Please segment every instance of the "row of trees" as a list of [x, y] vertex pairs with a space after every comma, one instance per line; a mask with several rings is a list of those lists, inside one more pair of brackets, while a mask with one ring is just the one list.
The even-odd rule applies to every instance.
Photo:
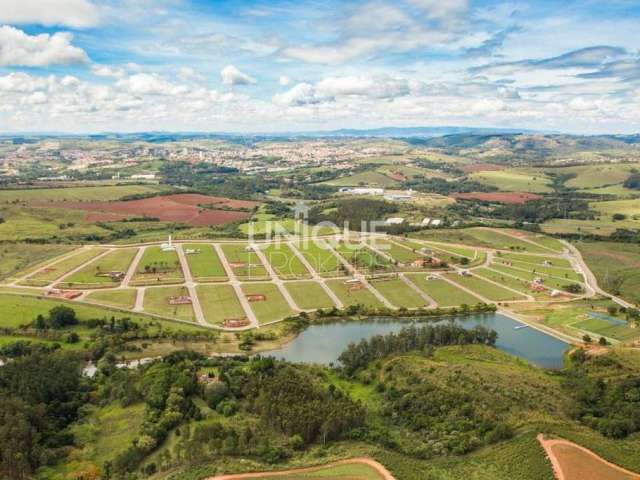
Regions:
[[344, 373], [348, 376], [352, 376], [360, 369], [364, 368], [372, 361], [383, 358], [389, 355], [403, 353], [411, 351], [425, 351], [431, 347], [449, 345], [479, 344], [493, 346], [497, 339], [497, 333], [482, 326], [478, 326], [472, 329], [466, 329], [453, 323], [442, 325], [431, 325], [419, 327], [413, 326], [402, 328], [399, 333], [391, 333], [384, 335], [378, 335], [368, 339], [364, 339], [357, 343], [351, 343], [339, 358]]

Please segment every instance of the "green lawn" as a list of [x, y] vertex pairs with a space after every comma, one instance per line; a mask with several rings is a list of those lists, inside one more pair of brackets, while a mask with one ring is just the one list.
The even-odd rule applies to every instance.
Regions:
[[259, 258], [254, 251], [248, 249], [248, 244], [226, 244], [221, 246], [224, 254], [231, 266], [236, 276], [241, 280], [260, 280], [269, 279], [269, 275]]
[[485, 171], [472, 173], [470, 176], [471, 179], [483, 184], [496, 187], [500, 190], [505, 191], [527, 192], [538, 193], [547, 193], [552, 191], [550, 185], [550, 179], [542, 172], [538, 172], [526, 169], [507, 169], [498, 171]]
[[407, 285], [404, 281], [399, 278], [391, 278], [385, 280], [381, 279], [375, 281], [371, 281], [371, 285], [378, 291], [393, 305], [397, 307], [414, 308], [425, 307], [429, 304], [417, 292]]
[[310, 278], [310, 274], [304, 265], [288, 245], [281, 243], [279, 244], [270, 244], [262, 249], [267, 259], [280, 278], [287, 279], [306, 278]]
[[544, 274], [541, 272], [533, 273], [529, 271], [525, 271], [512, 268], [498, 264], [492, 264], [491, 267], [494, 270], [505, 273], [509, 275], [514, 276], [526, 281], [532, 281], [536, 278], [544, 278], [544, 285], [551, 288], [563, 290], [567, 285], [571, 284], [580, 283], [573, 280], [552, 277]]
[[115, 281], [109, 276], [98, 276], [102, 273], [113, 272], [121, 272], [126, 273], [138, 250], [135, 248], [128, 249], [119, 249], [111, 252], [97, 260], [90, 263], [81, 270], [66, 278], [64, 282], [58, 285], [60, 288], [96, 288], [114, 286], [121, 282]]
[[159, 246], [151, 246], [146, 248], [145, 252], [136, 268], [136, 272], [131, 281], [131, 285], [148, 285], [161, 284], [182, 283], [184, 279], [177, 252], [173, 251], [162, 251]]
[[529, 281], [522, 279], [514, 278], [508, 275], [486, 268], [473, 269], [474, 274], [486, 279], [491, 280], [505, 286], [523, 293], [532, 295], [537, 299], [550, 299], [549, 292], [547, 289], [540, 292], [536, 292], [531, 289]]
[[329, 280], [327, 284], [342, 302], [345, 306], [361, 304], [367, 307], [379, 308], [383, 306], [376, 296], [373, 294], [365, 287], [360, 290], [349, 290], [349, 286], [342, 280], [335, 279], [337, 280]]
[[401, 242], [397, 243], [391, 240], [374, 238], [374, 239], [369, 240], [369, 244], [380, 251], [390, 256], [394, 261], [405, 264], [409, 264], [416, 260], [425, 257], [415, 249], [408, 245], [402, 247]]
[[[228, 278], [223, 265], [219, 258], [217, 253], [212, 245], [206, 244], [185, 244], [183, 247], [189, 268], [194, 279], [201, 281], [224, 281]], [[186, 253], [192, 251], [195, 253]]]
[[571, 327], [583, 331], [592, 333], [592, 338], [598, 338], [598, 336], [604, 336], [615, 340], [624, 341], [633, 339], [640, 336], [640, 333], [637, 328], [631, 328], [628, 324], [620, 325], [613, 324], [605, 320], [594, 318], [590, 318], [568, 325]]
[[553, 267], [571, 268], [571, 263], [567, 260], [563, 258], [537, 255], [531, 255], [507, 252], [496, 252], [495, 257], [497, 259], [508, 259], [513, 261], [522, 262], [544, 266], [544, 261], [550, 261]]
[[99, 290], [91, 292], [87, 295], [87, 301], [94, 302], [111, 306], [129, 309], [134, 308], [136, 297], [136, 289], [120, 289], [118, 290], [109, 290], [101, 291]]
[[390, 261], [374, 252], [362, 243], [346, 242], [341, 241], [335, 246], [335, 250], [352, 265], [356, 267], [359, 271], [366, 272], [383, 271], [389, 269], [391, 265]]
[[407, 274], [406, 276], [416, 285], [437, 303], [441, 307], [446, 307], [459, 306], [463, 304], [474, 305], [482, 301], [480, 299], [460, 289], [441, 279], [427, 279], [427, 274]]
[[341, 263], [331, 250], [327, 247], [325, 243], [321, 241], [317, 242], [313, 240], [299, 242], [296, 246], [314, 270], [324, 277], [328, 277], [340, 275], [344, 275], [343, 267]]
[[275, 284], [271, 283], [251, 283], [242, 285], [242, 290], [245, 295], [266, 295], [266, 301], [258, 301], [250, 302], [250, 305], [259, 322], [262, 323], [283, 319], [294, 314], [294, 311], [290, 307]]
[[175, 286], [173, 287], [167, 287], [147, 288], [144, 295], [144, 310], [147, 312], [188, 321], [195, 322], [195, 314], [191, 304], [173, 305], [169, 305], [169, 297], [176, 296], [189, 296], [187, 287]]
[[79, 249], [78, 253], [68, 258], [58, 261], [37, 272], [21, 283], [22, 285], [39, 286], [45, 286], [85, 263], [91, 260], [107, 250], [104, 248], [89, 248], [80, 250]]
[[[271, 480], [304, 480], [308, 479], [337, 480], [382, 480], [383, 477], [372, 467], [365, 464], [352, 463], [351, 464], [322, 467], [304, 472], [291, 473], [279, 475], [270, 474], [263, 477], [255, 477], [258, 478], [263, 478]], [[230, 476], [231, 480], [233, 480], [233, 476]]]
[[500, 264], [504, 265], [509, 264], [515, 268], [525, 270], [532, 273], [538, 273], [566, 279], [579, 282], [583, 281], [582, 275], [572, 269], [552, 266], [547, 267], [547, 266], [512, 260], [506, 260], [498, 258], [495, 258], [495, 264]]
[[247, 316], [239, 300], [233, 287], [229, 285], [199, 285], [197, 288], [197, 293], [207, 322], [214, 325], [223, 325], [225, 320], [234, 319], [241, 319]]
[[596, 277], [600, 286], [606, 291], [620, 296], [630, 302], [640, 305], [640, 245], [629, 243], [599, 242], [576, 242], [575, 244], [581, 252], [585, 261]]
[[298, 306], [302, 309], [309, 310], [323, 308], [330, 308], [334, 306], [334, 303], [318, 282], [308, 281], [306, 282], [289, 282], [285, 283], [285, 287], [288, 291]]
[[7, 278], [12, 278], [18, 271], [22, 275], [26, 275], [36, 267], [45, 265], [52, 262], [57, 257], [69, 253], [74, 247], [67, 245], [62, 245], [48, 244], [44, 245], [23, 243], [7, 243], [0, 246], [0, 280]]
[[538, 253], [551, 253], [549, 249], [541, 245], [535, 245], [518, 238], [502, 233], [498, 231], [481, 228], [473, 228], [466, 230], [469, 234], [484, 244], [492, 248], [507, 250], [515, 250], [523, 252]]
[[469, 277], [457, 274], [446, 274], [447, 278], [451, 279], [456, 283], [473, 291], [492, 301], [501, 302], [499, 301], [518, 300], [523, 299], [524, 297], [504, 288], [486, 281], [474, 275]]
[[160, 191], [167, 190], [167, 188], [155, 185], [100, 185], [96, 186], [88, 186], [61, 188], [41, 188], [14, 190], [0, 190], [0, 203], [16, 202], [26, 202], [73, 201], [102, 201], [117, 200], [125, 196], [154, 193]]
[[382, 173], [373, 170], [358, 173], [348, 176], [339, 178], [325, 182], [323, 184], [340, 187], [359, 186], [366, 186], [386, 188], [397, 186], [398, 182], [394, 180]]

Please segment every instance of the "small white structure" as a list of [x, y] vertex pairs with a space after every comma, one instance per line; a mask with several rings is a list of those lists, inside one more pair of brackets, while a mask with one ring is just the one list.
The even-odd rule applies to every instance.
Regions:
[[163, 252], [175, 251], [176, 249], [175, 245], [173, 245], [171, 236], [169, 236], [168, 239], [168, 243], [162, 243], [160, 247]]
[[428, 226], [431, 221], [431, 219], [429, 218], [424, 218], [421, 223], [424, 226]]
[[471, 277], [472, 275], [470, 271], [466, 270], [462, 270], [458, 273], [462, 276], [467, 277]]
[[349, 187], [343, 187], [345, 188], [340, 188], [339, 193], [346, 193], [352, 195], [384, 195], [384, 189], [380, 188], [371, 188], [359, 187], [355, 188]]
[[133, 180], [152, 180], [156, 178], [156, 175], [154, 174], [135, 174], [130, 177]]
[[553, 265], [551, 261], [547, 260], [544, 260], [543, 263], [543, 265], [549, 267]]
[[343, 283], [348, 284], [356, 284], [360, 283], [360, 280], [356, 278], [352, 278], [347, 280]]
[[438, 219], [433, 219], [431, 222], [430, 226], [435, 227], [440, 226], [442, 224], [442, 220]]
[[190, 255], [197, 254], [201, 253], [201, 250], [199, 249], [185, 249], [185, 254]]
[[439, 276], [434, 274], [431, 274], [426, 277], [427, 280], [438, 280], [439, 278]]
[[409, 201], [413, 199], [413, 196], [410, 194], [392, 194], [390, 195], [386, 195], [385, 194], [384, 199], [388, 201]]
[[562, 292], [554, 289], [554, 290], [551, 291], [550, 296], [552, 297], [556, 297], [560, 296]]
[[401, 217], [392, 217], [385, 220], [385, 222], [386, 225], [400, 225], [404, 223], [405, 221], [405, 219]]

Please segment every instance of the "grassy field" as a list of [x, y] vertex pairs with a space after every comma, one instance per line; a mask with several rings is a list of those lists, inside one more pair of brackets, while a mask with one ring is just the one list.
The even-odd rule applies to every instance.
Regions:
[[370, 239], [368, 243], [375, 248], [388, 255], [395, 261], [402, 264], [409, 264], [416, 260], [424, 257], [415, 249], [408, 245], [404, 246], [396, 242], [384, 239], [376, 239]]
[[486, 279], [487, 279], [523, 293], [531, 295], [538, 300], [544, 299], [549, 300], [551, 299], [549, 290], [544, 290], [540, 292], [536, 292], [530, 288], [530, 282], [523, 279], [514, 278], [501, 272], [497, 272], [488, 268], [480, 268], [472, 270], [474, 274]]
[[170, 287], [147, 288], [144, 295], [144, 310], [149, 313], [176, 318], [183, 320], [195, 322], [195, 314], [191, 304], [173, 305], [169, 305], [169, 297], [176, 296], [189, 296], [187, 287], [176, 286]]
[[[224, 267], [212, 245], [202, 244], [185, 244], [183, 247], [189, 268], [194, 279], [201, 281], [225, 281], [227, 277]], [[199, 253], [187, 254], [190, 249]]]
[[404, 281], [399, 278], [390, 278], [371, 281], [371, 285], [378, 291], [393, 305], [397, 307], [416, 308], [428, 306], [428, 303], [414, 290], [407, 285]]
[[115, 272], [121, 272], [126, 273], [138, 250], [134, 248], [129, 249], [119, 249], [111, 252], [97, 260], [92, 262], [79, 271], [68, 277], [61, 283], [58, 286], [62, 288], [96, 288], [114, 286], [121, 282], [115, 281], [110, 276], [98, 276], [102, 273]]
[[524, 297], [504, 288], [486, 281], [476, 276], [469, 277], [457, 274], [446, 274], [446, 277], [458, 284], [469, 289], [490, 300], [495, 302], [524, 299]]
[[324, 277], [330, 277], [345, 274], [342, 264], [330, 249], [326, 247], [324, 243], [310, 240], [295, 245], [314, 270]]
[[0, 245], [0, 280], [13, 277], [16, 273], [20, 272], [24, 274], [28, 273], [33, 267], [39, 266], [43, 266], [50, 262], [56, 257], [70, 252], [74, 247], [67, 245], [46, 245], [19, 243], [20, 244], [9, 243]]
[[556, 289], [564, 290], [567, 285], [571, 284], [580, 283], [574, 280], [552, 277], [540, 272], [534, 273], [530, 271], [525, 271], [498, 264], [491, 264], [492, 269], [521, 279], [525, 281], [532, 281], [537, 278], [542, 278], [544, 281], [544, 285], [551, 288]]
[[36, 202], [71, 201], [104, 201], [117, 200], [123, 197], [133, 195], [147, 194], [169, 190], [165, 187], [154, 185], [113, 185], [99, 186], [90, 186], [59, 188], [43, 188], [12, 190], [0, 190], [0, 203], [12, 203], [16, 201], [29, 203]]
[[627, 199], [625, 200], [618, 200], [598, 202], [594, 202], [590, 203], [590, 207], [598, 212], [605, 217], [610, 218], [617, 213], [628, 216], [628, 220], [634, 220], [636, 224], [640, 225], [640, 199]]
[[522, 252], [539, 253], [553, 253], [550, 249], [538, 244], [533, 244], [499, 231], [481, 228], [472, 228], [465, 231], [473, 237], [486, 246], [497, 249], [508, 250], [514, 250]]
[[523, 262], [515, 260], [508, 260], [501, 258], [494, 258], [494, 262], [497, 264], [511, 265], [515, 268], [525, 270], [531, 273], [540, 273], [546, 275], [551, 275], [555, 277], [562, 278], [579, 282], [583, 281], [582, 275], [570, 268], [566, 268], [553, 266], [546, 266], [538, 264], [532, 264], [528, 262]]
[[532, 193], [547, 193], [552, 191], [550, 185], [550, 179], [542, 172], [526, 169], [505, 169], [507, 170], [474, 172], [470, 176], [471, 179], [483, 184], [495, 187], [503, 191], [531, 192]]
[[121, 308], [130, 309], [134, 307], [136, 298], [136, 289], [120, 289], [118, 290], [111, 290], [90, 292], [87, 296], [87, 301], [98, 303]]
[[321, 308], [330, 308], [334, 306], [333, 301], [320, 285], [316, 282], [306, 281], [308, 282], [289, 282], [285, 283], [285, 287], [291, 295], [294, 300], [299, 307], [306, 310], [309, 310]]
[[346, 306], [360, 304], [369, 307], [379, 308], [383, 306], [376, 296], [373, 294], [365, 287], [359, 290], [349, 290], [349, 285], [345, 284], [343, 280], [339, 280], [329, 280], [327, 284], [342, 302]]
[[266, 301], [260, 301], [250, 302], [250, 305], [259, 322], [262, 323], [283, 319], [294, 314], [293, 310], [290, 307], [275, 284], [271, 283], [251, 283], [242, 285], [242, 290], [245, 295], [266, 295]]
[[[283, 480], [303, 480], [308, 479], [331, 480], [382, 480], [383, 478], [374, 468], [366, 464], [358, 463], [352, 463], [350, 464], [338, 465], [306, 469], [297, 471], [293, 471], [279, 475], [275, 472], [271, 472], [267, 475], [258, 475], [251, 477], [258, 479]], [[242, 477], [237, 477], [229, 476], [230, 480]]]
[[222, 246], [223, 253], [231, 265], [234, 272], [237, 277], [242, 280], [262, 280], [270, 278], [267, 271], [254, 251], [247, 249], [249, 244], [227, 244]]
[[280, 278], [286, 279], [309, 278], [312, 276], [302, 262], [288, 245], [284, 244], [272, 244], [261, 248], [267, 259]]
[[427, 274], [407, 274], [407, 278], [416, 285], [437, 303], [441, 307], [446, 307], [459, 306], [463, 304], [474, 305], [480, 302], [480, 299], [460, 289], [441, 279], [437, 279], [427, 280]]
[[545, 261], [551, 262], [552, 266], [555, 267], [566, 268], [571, 269], [571, 262], [565, 259], [557, 257], [552, 257], [536, 255], [531, 255], [507, 252], [496, 252], [494, 258], [499, 259], [505, 259], [521, 263], [525, 263], [534, 265], [544, 266]]
[[603, 164], [598, 164], [594, 165], [584, 165], [557, 169], [559, 173], [565, 174], [571, 173], [577, 176], [568, 180], [565, 185], [569, 187], [581, 189], [591, 189], [621, 184], [628, 178], [632, 169], [638, 169], [640, 165], [636, 164], [613, 164], [609, 165]]
[[359, 271], [368, 272], [386, 270], [391, 266], [391, 262], [387, 259], [374, 252], [363, 244], [352, 242], [344, 242], [340, 241], [335, 247], [335, 250], [352, 265], [356, 267]]
[[239, 300], [233, 287], [229, 285], [199, 285], [197, 288], [197, 294], [207, 322], [214, 325], [223, 325], [226, 319], [241, 319], [247, 316]]
[[106, 251], [105, 248], [91, 248], [79, 250], [77, 254], [54, 263], [42, 270], [38, 271], [20, 283], [24, 285], [37, 286], [45, 286], [60, 278], [71, 271], [96, 257]]
[[162, 251], [159, 246], [151, 246], [146, 248], [145, 252], [141, 258], [131, 282], [131, 285], [151, 285], [160, 284], [183, 283], [184, 277], [177, 253], [174, 251]]
[[596, 277], [600, 286], [607, 291], [619, 295], [626, 300], [636, 304], [640, 303], [640, 245], [629, 243], [597, 242], [576, 242], [575, 244], [581, 252], [585, 261]]

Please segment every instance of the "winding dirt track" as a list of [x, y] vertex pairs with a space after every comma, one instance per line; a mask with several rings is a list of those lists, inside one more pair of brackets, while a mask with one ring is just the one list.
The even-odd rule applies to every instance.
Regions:
[[[625, 469], [606, 460], [600, 457], [591, 451], [579, 445], [569, 441], [561, 439], [545, 439], [544, 435], [538, 434], [537, 439], [543, 448], [552, 465], [554, 475], [557, 480], [640, 480], [640, 475]], [[572, 456], [570, 449], [590, 459], [591, 465]], [[561, 450], [565, 450], [565, 457]]]
[[239, 474], [234, 474], [211, 477], [205, 480], [237, 480], [257, 478], [265, 478], [286, 475], [301, 474], [316, 471], [320, 469], [329, 468], [342, 465], [355, 464], [364, 464], [373, 468], [379, 475], [381, 480], [397, 480], [391, 474], [383, 465], [372, 459], [367, 457], [359, 457], [335, 462], [324, 465], [312, 467], [296, 469], [284, 470], [268, 472], [259, 472]]

